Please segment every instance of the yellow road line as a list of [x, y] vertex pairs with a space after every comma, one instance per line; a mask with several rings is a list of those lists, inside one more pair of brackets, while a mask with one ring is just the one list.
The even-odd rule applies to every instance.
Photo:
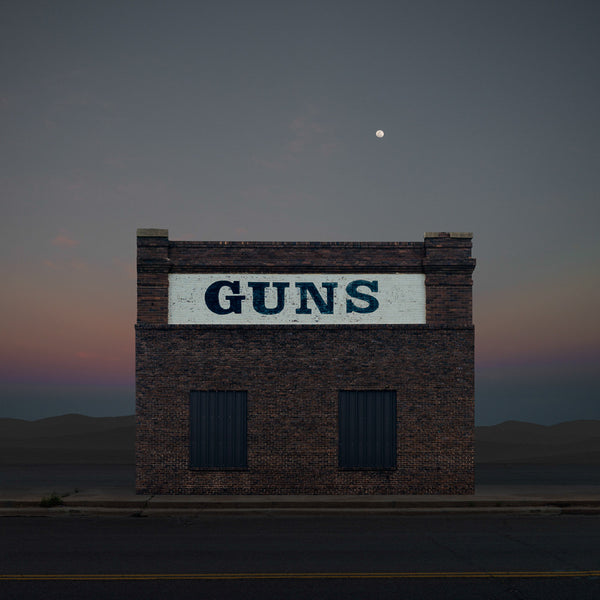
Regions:
[[329, 579], [442, 579], [505, 578], [563, 578], [586, 577], [600, 577], [600, 571], [476, 571], [472, 572], [400, 572], [332, 573], [214, 573], [160, 574], [156, 573], [124, 574], [115, 573], [111, 574], [0, 574], [0, 582], [7, 581], [140, 581], [163, 580], [248, 580]]

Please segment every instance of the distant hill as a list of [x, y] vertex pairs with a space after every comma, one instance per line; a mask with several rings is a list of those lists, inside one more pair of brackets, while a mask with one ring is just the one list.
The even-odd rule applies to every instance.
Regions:
[[135, 419], [134, 415], [119, 417], [92, 417], [76, 414], [69, 414], [35, 421], [27, 421], [18, 419], [0, 418], [0, 464], [134, 464], [134, 459]]
[[[0, 464], [134, 464], [135, 417], [131, 416], [102, 418], [73, 414], [69, 414], [35, 421], [0, 418]], [[475, 427], [476, 463], [600, 464], [600, 420], [581, 420], [546, 426], [516, 421], [508, 421], [497, 425]]]
[[493, 426], [476, 427], [476, 463], [527, 463], [558, 464], [600, 464], [600, 420], [579, 420], [548, 426], [516, 421], [509, 421]]

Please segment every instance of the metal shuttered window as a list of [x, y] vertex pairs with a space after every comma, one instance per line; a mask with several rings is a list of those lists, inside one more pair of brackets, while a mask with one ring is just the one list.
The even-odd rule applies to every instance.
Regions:
[[195, 468], [218, 469], [236, 469], [247, 468], [247, 393], [243, 391], [192, 391], [190, 397], [190, 467]]
[[396, 392], [387, 390], [383, 391], [339, 391], [339, 467], [347, 469], [392, 469], [396, 467]]

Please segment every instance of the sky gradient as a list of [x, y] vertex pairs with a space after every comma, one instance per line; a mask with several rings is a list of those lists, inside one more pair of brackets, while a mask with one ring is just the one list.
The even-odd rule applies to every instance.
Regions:
[[35, 418], [70, 412], [98, 415], [130, 414], [134, 409], [135, 233], [137, 227], [168, 228], [171, 239], [228, 240], [422, 241], [424, 231], [472, 231], [474, 235], [474, 319], [476, 327], [476, 411], [478, 425], [516, 419], [548, 424], [571, 419], [600, 418], [600, 242], [600, 82], [600, 3], [594, 1], [318, 2], [70, 2], [8, 1], [0, 25], [0, 82], [2, 226], [1, 255], [0, 416]]

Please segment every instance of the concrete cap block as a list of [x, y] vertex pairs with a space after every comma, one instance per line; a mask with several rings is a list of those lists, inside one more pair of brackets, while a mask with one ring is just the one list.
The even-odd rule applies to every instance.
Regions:
[[168, 237], [168, 229], [144, 228], [137, 228], [137, 237]]

